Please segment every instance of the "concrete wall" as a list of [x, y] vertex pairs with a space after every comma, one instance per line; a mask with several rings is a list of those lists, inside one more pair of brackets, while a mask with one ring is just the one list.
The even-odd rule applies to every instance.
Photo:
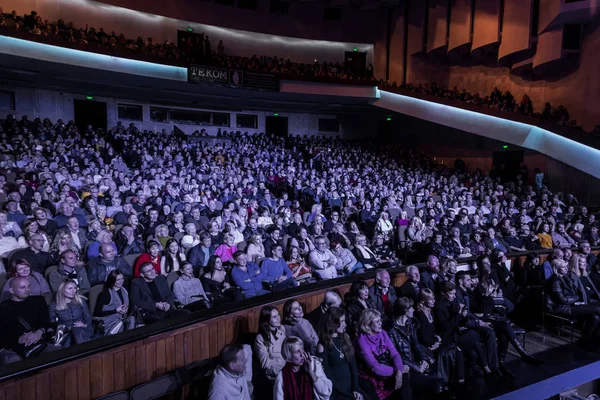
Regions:
[[[132, 122], [141, 130], [160, 131], [164, 129], [171, 131], [174, 124], [150, 121], [150, 107], [161, 107], [187, 110], [210, 111], [230, 114], [230, 127], [221, 127], [221, 130], [249, 132], [251, 133], [264, 132], [266, 117], [273, 115], [273, 111], [231, 111], [211, 109], [198, 109], [181, 107], [163, 106], [159, 104], [147, 104], [132, 100], [100, 97], [94, 97], [92, 101], [107, 102], [107, 125], [109, 129], [115, 126], [118, 120], [118, 104], [134, 104], [143, 106], [143, 121], [131, 121], [120, 119], [125, 126]], [[7, 90], [15, 92], [15, 110], [0, 110], [0, 118], [5, 118], [7, 114], [12, 114], [17, 118], [27, 115], [31, 121], [36, 118], [48, 118], [54, 122], [59, 119], [66, 121], [75, 119], [73, 100], [85, 100], [85, 96], [44, 90], [13, 87], [4, 87], [0, 86], [0, 90]], [[280, 112], [279, 116], [288, 118], [288, 132], [292, 135], [307, 135], [340, 136], [346, 138], [355, 138], [361, 135], [360, 125], [353, 119], [349, 117], [338, 117], [334, 115], [305, 114]], [[236, 128], [236, 114], [252, 114], [258, 116], [258, 129]], [[318, 132], [320, 118], [338, 118], [339, 126], [339, 132]], [[189, 135], [196, 130], [206, 129], [209, 134], [216, 135], [219, 126], [205, 126], [176, 123], [179, 128]]]
[[117, 6], [89, 0], [3, 0], [0, 6], [8, 13], [15, 9], [20, 16], [35, 9], [42, 18], [52, 22], [62, 19], [67, 23], [72, 21], [76, 27], [92, 26], [96, 28], [103, 27], [106, 32], [123, 33], [127, 38], [152, 37], [155, 43], [162, 43], [166, 40], [177, 43], [177, 31], [193, 27], [195, 32], [205, 32], [210, 38], [215, 51], [219, 40], [223, 40], [226, 54], [245, 56], [266, 55], [288, 58], [298, 62], [313, 63], [315, 59], [320, 61], [343, 62], [345, 51], [351, 51], [355, 47], [367, 53], [367, 63], [373, 63], [373, 48], [380, 26], [377, 22], [383, 10], [360, 11], [350, 8], [344, 10], [343, 21], [322, 21], [323, 5], [318, 3], [290, 3], [290, 16], [278, 16], [269, 12], [268, 1], [259, 0], [259, 11], [251, 11], [200, 1], [159, 1], [117, 0], [111, 1]]

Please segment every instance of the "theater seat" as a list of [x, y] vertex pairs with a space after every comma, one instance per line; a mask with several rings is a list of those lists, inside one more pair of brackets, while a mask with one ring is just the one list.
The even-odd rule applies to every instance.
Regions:
[[139, 385], [132, 390], [130, 396], [130, 400], [148, 400], [160, 398], [181, 388], [182, 386], [180, 378], [178, 374], [173, 373], [150, 381], [143, 384]]

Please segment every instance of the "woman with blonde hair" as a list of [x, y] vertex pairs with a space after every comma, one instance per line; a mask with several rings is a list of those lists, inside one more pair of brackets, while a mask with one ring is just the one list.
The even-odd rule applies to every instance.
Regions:
[[568, 265], [569, 270], [571, 274], [579, 278], [587, 294], [588, 301], [596, 302], [600, 301], [600, 293], [590, 277], [587, 271], [587, 260], [585, 256], [581, 254], [574, 254], [571, 258]]
[[401, 357], [391, 341], [388, 335], [382, 328], [381, 314], [375, 309], [366, 309], [361, 312], [357, 325], [357, 336], [355, 340], [359, 370], [358, 375], [372, 383], [380, 400], [386, 399], [396, 392], [402, 400], [412, 399], [412, 394], [408, 374], [409, 368], [403, 364]]
[[77, 282], [68, 279], [61, 283], [56, 294], [55, 299], [50, 305], [49, 310], [50, 321], [65, 326], [65, 331], [69, 332], [62, 342], [62, 347], [69, 347], [72, 343], [79, 344], [92, 340], [94, 336], [92, 325], [92, 317], [84, 299], [78, 292]]
[[[68, 250], [72, 250], [76, 255], [79, 260], [80, 258], [80, 252], [75, 243], [67, 227], [62, 229], [58, 230], [51, 245], [50, 250], [51, 255], [57, 265], [60, 263], [60, 256], [64, 251]], [[84, 265], [84, 263], [80, 261], [79, 265]]]
[[320, 400], [328, 400], [332, 393], [332, 382], [328, 379], [318, 358], [309, 355], [305, 352], [303, 341], [297, 337], [292, 336], [285, 339], [282, 346], [282, 356], [286, 362], [280, 373], [276, 377], [274, 385], [273, 396], [274, 400], [303, 400], [307, 399]]
[[262, 239], [262, 235], [260, 233], [256, 233], [251, 235], [250, 242], [248, 246], [246, 251], [250, 261], [256, 263], [258, 259], [263, 259], [266, 257], [265, 250]]

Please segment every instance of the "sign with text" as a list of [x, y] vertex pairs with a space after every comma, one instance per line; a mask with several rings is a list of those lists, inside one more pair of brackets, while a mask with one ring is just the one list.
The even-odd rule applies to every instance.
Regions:
[[192, 64], [188, 69], [188, 83], [199, 83], [212, 84], [222, 86], [267, 91], [279, 91], [279, 80], [276, 74], [272, 74], [258, 73], [239, 70], [235, 70]]

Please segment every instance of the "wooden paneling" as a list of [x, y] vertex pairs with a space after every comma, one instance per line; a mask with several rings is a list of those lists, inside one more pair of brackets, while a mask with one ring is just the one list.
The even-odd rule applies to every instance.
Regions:
[[499, 60], [507, 56], [526, 50], [530, 49], [531, 37], [531, 30], [533, 6], [533, 0], [506, 0], [504, 4], [504, 11], [502, 25], [502, 38], [498, 58]]
[[500, 23], [500, 0], [487, 0], [485, 1], [476, 1], [474, 13], [473, 26], [472, 51], [485, 46], [498, 42], [500, 38], [499, 34], [500, 30], [499, 21]]
[[427, 41], [426, 51], [429, 53], [447, 45], [448, 23], [448, 16], [449, 0], [430, 0], [429, 3], [428, 18]]
[[454, 49], [467, 44], [471, 42], [471, 19], [473, 3], [473, 0], [455, 0], [452, 4], [450, 16], [450, 25], [448, 43], [448, 53]]
[[410, 2], [408, 16], [408, 36], [407, 45], [408, 47], [407, 52], [408, 56], [416, 55], [424, 51], [425, 26], [426, 12], [427, 14], [426, 2], [421, 0], [411, 0]]

